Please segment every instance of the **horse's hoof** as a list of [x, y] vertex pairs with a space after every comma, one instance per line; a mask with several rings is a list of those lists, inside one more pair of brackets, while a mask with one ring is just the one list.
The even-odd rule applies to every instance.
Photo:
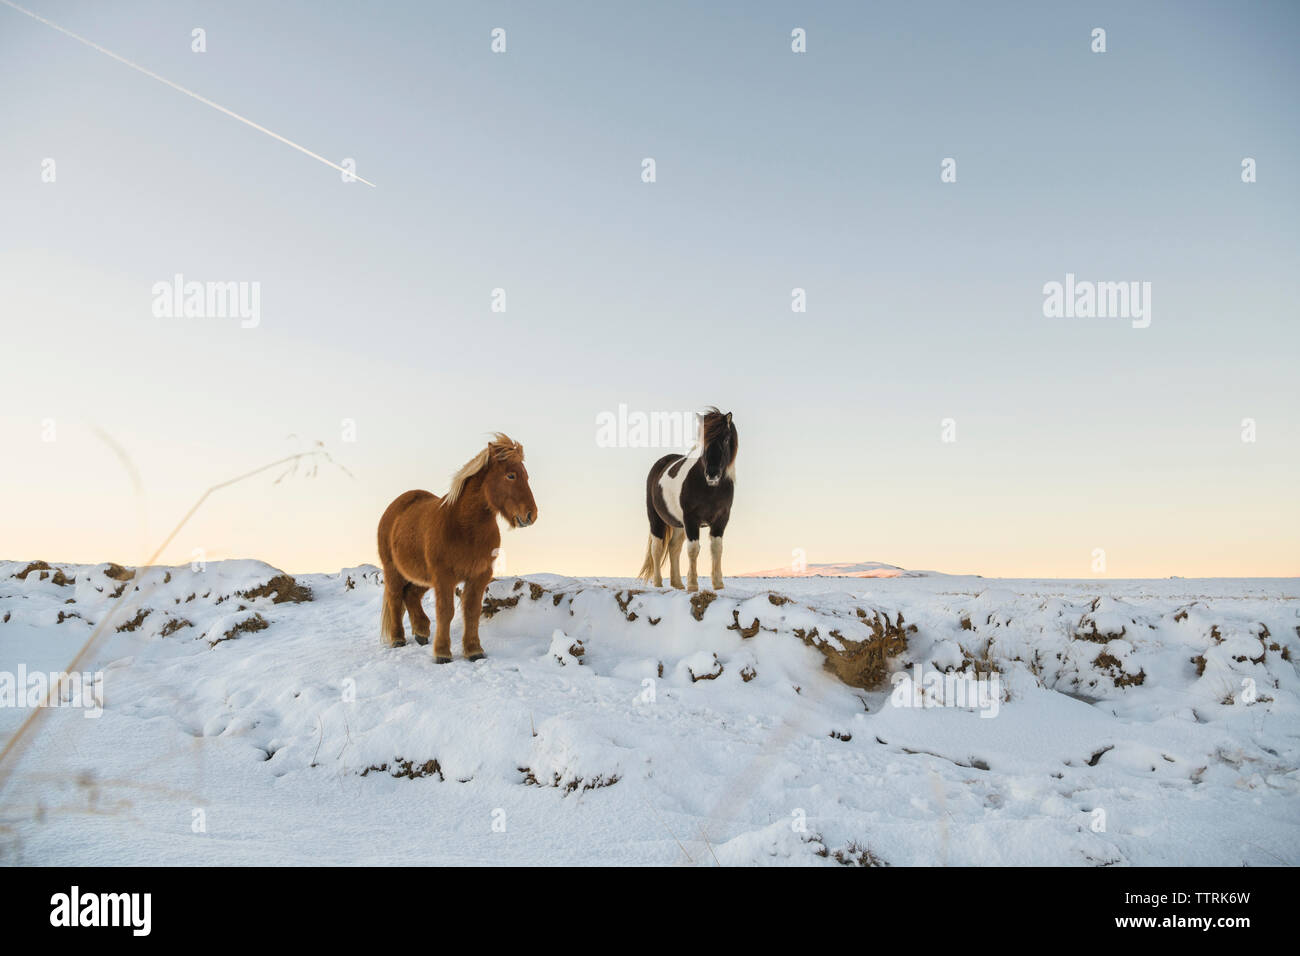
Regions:
[[429, 641], [429, 635], [419, 635], [415, 635], [415, 639], [418, 645], [423, 646], [428, 645]]
[[689, 593], [695, 593], [699, 590], [697, 585], [689, 585], [684, 589]]
[[398, 638], [384, 643], [391, 648], [398, 648], [406, 645], [406, 640]]
[[452, 657], [448, 656], [435, 655], [434, 660], [436, 664], [447, 664], [452, 662]]
[[484, 652], [481, 651], [470, 655], [467, 658], [468, 661], [473, 662], [485, 659], [486, 655]]
[[671, 588], [681, 590], [686, 586], [680, 582], [671, 584]]

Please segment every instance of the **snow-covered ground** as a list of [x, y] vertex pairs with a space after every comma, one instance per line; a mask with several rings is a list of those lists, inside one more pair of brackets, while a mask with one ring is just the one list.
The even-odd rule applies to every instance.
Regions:
[[[124, 571], [105, 565], [36, 568], [19, 579], [28, 562], [0, 562], [0, 699], [6, 673], [64, 670], [98, 623], [105, 633], [78, 670], [102, 671], [102, 707], [48, 707], [0, 769], [0, 862], [41, 864], [622, 863], [689, 864], [1300, 864], [1299, 580], [1015, 581], [961, 577], [732, 579], [714, 600], [672, 591], [638, 591], [629, 579], [505, 578], [492, 584], [482, 631], [487, 661], [435, 666], [428, 646], [380, 648], [378, 571], [366, 567], [290, 580], [258, 561], [226, 561], [207, 566]], [[0, 740], [9, 741], [32, 709], [0, 706]]]

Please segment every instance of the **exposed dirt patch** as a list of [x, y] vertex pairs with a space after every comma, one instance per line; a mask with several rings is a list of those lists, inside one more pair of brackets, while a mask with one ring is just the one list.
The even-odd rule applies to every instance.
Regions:
[[688, 673], [692, 682], [696, 682], [704, 680], [713, 680], [720, 676], [723, 672], [723, 666], [714, 653], [712, 665], [708, 671], [697, 674], [694, 669], [688, 666]]
[[831, 858], [841, 865], [859, 867], [885, 867], [890, 865], [874, 854], [868, 847], [861, 846], [855, 841], [851, 841], [846, 846], [831, 852]]
[[1088, 766], [1095, 767], [1105, 753], [1115, 748], [1112, 745], [1108, 745], [1100, 749], [1092, 754], [1087, 762]]
[[[585, 647], [583, 643], [580, 639], [575, 639], [573, 643], [567, 648], [567, 654], [576, 660], [579, 665], [583, 663], [582, 658], [585, 654]], [[561, 655], [555, 654], [554, 657], [562, 666], [568, 663]]]
[[105, 576], [113, 580], [121, 582], [127, 581], [133, 579], [136, 573], [135, 569], [128, 569], [115, 563], [110, 562], [108, 566], [104, 571]]
[[740, 674], [743, 682], [747, 683], [755, 679], [757, 675], [755, 668], [751, 665], [747, 665], [741, 669]]
[[434, 758], [417, 765], [413, 761], [400, 758], [394, 758], [393, 766], [387, 763], [379, 765], [373, 765], [365, 769], [360, 775], [364, 778], [372, 772], [381, 773], [387, 773], [393, 778], [416, 779], [435, 776], [441, 781], [445, 781], [439, 762]]
[[530, 600], [535, 601], [539, 600], [546, 592], [546, 589], [541, 585], [534, 582], [529, 582], [530, 596]]
[[742, 638], [751, 638], [757, 634], [760, 629], [760, 623], [756, 617], [749, 626], [745, 627], [740, 624], [738, 613], [738, 609], [733, 609], [733, 623], [727, 627], [730, 630], [734, 630], [739, 632]]
[[236, 592], [238, 596], [251, 600], [270, 596], [273, 604], [288, 603], [303, 603], [312, 601], [312, 593], [310, 588], [299, 584], [291, 575], [281, 574], [272, 578], [265, 584], [258, 588], [240, 592]]
[[811, 846], [815, 855], [822, 858], [833, 859], [841, 865], [852, 866], [888, 867], [889, 864], [855, 841], [851, 841], [843, 847], [832, 851], [825, 843], [820, 833], [813, 833], [805, 842]]
[[644, 592], [640, 590], [627, 589], [629, 590], [615, 592], [614, 597], [620, 609], [628, 621], [632, 622], [638, 619], [638, 615], [634, 612], [629, 612], [629, 608], [632, 598]]
[[1104, 651], [1095, 658], [1093, 662], [1096, 667], [1105, 669], [1116, 687], [1139, 686], [1145, 682], [1145, 671], [1140, 669], [1136, 675], [1126, 673], [1123, 669], [1120, 659]]
[[225, 641], [237, 639], [242, 634], [260, 631], [269, 628], [269, 624], [260, 614], [256, 613], [251, 616], [237, 623], [214, 641], [209, 642], [211, 648]]
[[1090, 615], [1085, 614], [1075, 629], [1073, 635], [1075, 639], [1098, 643], [1106, 643], [1124, 637], [1126, 633], [1126, 626], [1121, 626], [1118, 632], [1112, 631], [1099, 631], [1095, 620]]
[[907, 634], [916, 632], [915, 625], [905, 625], [902, 614], [898, 613], [896, 622], [883, 611], [873, 610], [870, 614], [858, 607], [857, 615], [872, 631], [871, 636], [859, 642], [845, 637], [837, 631], [832, 634], [843, 649], [836, 648], [820, 636], [816, 628], [806, 631], [797, 628], [793, 633], [806, 644], [820, 651], [826, 659], [824, 666], [846, 684], [865, 689], [874, 689], [886, 680], [889, 660], [907, 651]]
[[784, 596], [774, 593], [769, 593], [768, 599], [771, 604], [775, 606], [781, 606], [790, 603], [790, 599]]
[[116, 633], [136, 631], [151, 613], [151, 609], [141, 608], [132, 619], [124, 623], [116, 628]]
[[170, 618], [159, 631], [159, 637], [167, 637], [185, 627], [193, 627], [190, 621], [180, 618]]
[[613, 774], [609, 776], [599, 775], [591, 779], [575, 778], [565, 781], [559, 773], [554, 773], [551, 780], [547, 782], [540, 781], [530, 768], [520, 766], [519, 771], [524, 774], [523, 784], [531, 786], [561, 788], [567, 795], [578, 791], [582, 792], [612, 786], [621, 779], [619, 775]]
[[27, 576], [34, 572], [39, 575], [37, 580], [49, 581], [53, 584], [57, 584], [61, 588], [66, 588], [70, 584], [76, 584], [78, 580], [65, 575], [61, 568], [52, 568], [43, 561], [34, 561], [13, 577], [21, 581], [27, 580]]
[[691, 596], [690, 602], [692, 609], [692, 614], [696, 621], [701, 621], [708, 606], [717, 598], [717, 593], [710, 591], [701, 591]]
[[40, 560], [32, 562], [20, 572], [13, 575], [16, 579], [25, 580], [32, 571], [47, 572], [41, 575], [40, 579], [45, 579], [48, 575], [50, 568], [50, 564]]
[[508, 598], [497, 598], [490, 595], [485, 595], [482, 611], [482, 617], [486, 618], [490, 618], [502, 610], [508, 608], [512, 608], [518, 605], [520, 598], [520, 594], [515, 594]]

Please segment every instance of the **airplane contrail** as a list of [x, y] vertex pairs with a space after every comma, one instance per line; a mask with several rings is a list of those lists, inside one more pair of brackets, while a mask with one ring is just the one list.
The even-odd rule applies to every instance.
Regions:
[[375, 187], [374, 183], [302, 146], [220, 105], [117, 54], [9, 0], [0, 0], [5, 5], [38, 21], [130, 67], [231, 117], [371, 187]]

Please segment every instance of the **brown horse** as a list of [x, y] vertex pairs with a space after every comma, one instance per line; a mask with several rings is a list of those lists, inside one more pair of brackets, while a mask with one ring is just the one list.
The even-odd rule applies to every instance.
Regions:
[[447, 495], [441, 498], [426, 491], [414, 490], [402, 494], [387, 507], [378, 525], [378, 548], [384, 574], [381, 643], [391, 647], [404, 646], [403, 611], [409, 612], [412, 630], [419, 645], [428, 644], [430, 621], [420, 601], [430, 587], [435, 591], [436, 630], [433, 652], [436, 663], [451, 662], [450, 624], [454, 614], [455, 585], [465, 583], [462, 599], [464, 624], [463, 653], [472, 662], [485, 656], [477, 633], [484, 592], [493, 576], [493, 562], [501, 544], [497, 515], [513, 527], [526, 527], [537, 521], [538, 511], [523, 463], [523, 447], [498, 432], [488, 446], [454, 475]]

